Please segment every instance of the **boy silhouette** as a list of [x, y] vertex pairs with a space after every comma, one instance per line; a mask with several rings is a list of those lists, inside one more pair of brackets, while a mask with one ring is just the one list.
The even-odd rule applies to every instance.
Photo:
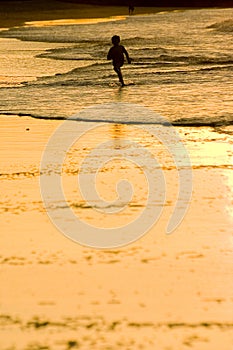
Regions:
[[123, 45], [120, 45], [120, 37], [116, 35], [115, 34], [112, 38], [112, 42], [113, 46], [110, 49], [107, 55], [107, 59], [112, 61], [114, 71], [116, 72], [119, 78], [120, 84], [121, 82], [122, 87], [125, 86], [123, 78], [121, 71], [121, 67], [123, 66], [124, 62], [124, 55], [125, 55], [129, 64], [131, 63], [131, 60], [128, 54], [128, 53]]

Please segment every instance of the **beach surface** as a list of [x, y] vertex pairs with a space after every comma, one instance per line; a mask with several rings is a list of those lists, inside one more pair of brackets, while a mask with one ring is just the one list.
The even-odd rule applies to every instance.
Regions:
[[[129, 246], [111, 250], [98, 250], [80, 246], [67, 238], [53, 226], [44, 209], [40, 193], [39, 180], [40, 159], [46, 142], [60, 122], [35, 120], [27, 118], [7, 117], [1, 120], [1, 225], [1, 332], [1, 349], [88, 349], [164, 349], [217, 349], [230, 350], [233, 338], [232, 309], [232, 183], [231, 170], [198, 165], [194, 168], [193, 197], [188, 213], [177, 230], [171, 235], [165, 235], [166, 226], [176, 199], [176, 170], [164, 170], [168, 188], [168, 198], [161, 217], [147, 235]], [[100, 225], [99, 213], [83, 205], [77, 190], [75, 169], [86, 152], [103, 139], [102, 133], [94, 130], [94, 135], [86, 136], [85, 143], [79, 142], [71, 154], [64, 172], [64, 182], [68, 200], [78, 216], [94, 225]], [[110, 163], [105, 169], [102, 180], [98, 189], [103, 197], [108, 197], [114, 182], [122, 175], [118, 168], [114, 175], [113, 167]], [[121, 162], [120, 167], [125, 169], [123, 173], [133, 184], [143, 184], [142, 174]], [[113, 215], [105, 224], [110, 227], [132, 219], [132, 209], [122, 215]], [[146, 187], [140, 189], [134, 202], [141, 205], [135, 210], [141, 210]], [[201, 140], [191, 152], [192, 159], [197, 157], [201, 163], [206, 159], [199, 156], [197, 148], [201, 147]], [[135, 129], [125, 125], [119, 140], [130, 132], [137, 138]], [[106, 138], [113, 138], [113, 125], [104, 126]]]
[[[123, 178], [133, 184], [135, 193], [129, 205], [119, 214], [103, 215], [85, 202], [78, 187], [77, 178], [81, 164], [91, 150], [105, 142], [111, 142], [111, 147], [122, 150], [123, 158], [127, 151], [123, 146], [123, 140], [127, 138], [140, 144], [154, 156], [161, 166], [166, 182], [166, 200], [164, 206], [160, 203], [162, 214], [148, 233], [135, 242], [123, 247], [103, 250], [85, 247], [67, 238], [53, 225], [48, 216], [41, 196], [40, 179], [41, 158], [51, 136], [64, 121], [53, 117], [52, 113], [62, 110], [61, 117], [74, 113], [72, 102], [73, 85], [66, 86], [70, 99], [56, 92], [56, 99], [52, 100], [51, 118], [38, 118], [37, 112], [45, 111], [42, 116], [49, 116], [46, 100], [51, 96], [43, 93], [44, 105], [41, 104], [41, 86], [38, 95], [34, 87], [24, 96], [27, 86], [18, 91], [14, 76], [1, 91], [7, 91], [9, 112], [2, 108], [0, 128], [0, 189], [1, 197], [0, 274], [1, 278], [0, 297], [0, 350], [58, 350], [81, 349], [106, 350], [187, 350], [231, 350], [233, 342], [233, 239], [232, 235], [233, 219], [233, 176], [232, 171], [233, 143], [232, 124], [212, 125], [199, 116], [199, 125], [177, 124], [176, 129], [189, 153], [192, 165], [192, 195], [188, 211], [178, 228], [170, 235], [166, 234], [167, 225], [177, 199], [177, 169], [168, 151], [147, 134], [150, 127], [135, 123], [89, 122], [91, 131], [86, 132], [87, 121], [69, 121], [71, 133], [76, 123], [85, 135], [68, 150], [63, 169], [62, 179], [67, 202], [77, 216], [95, 226], [104, 227], [114, 227], [125, 224], [136, 218], [145, 207], [148, 193], [147, 184], [143, 169], [123, 160], [114, 160], [103, 165], [96, 183], [101, 197], [108, 201], [116, 199], [116, 183]], [[0, 27], [17, 26], [29, 21], [103, 17], [123, 15], [123, 9], [97, 8], [78, 5], [78, 12], [73, 16], [73, 4], [67, 9], [47, 10], [42, 14], [24, 11], [19, 15], [5, 18]], [[159, 85], [157, 95], [140, 95], [141, 87], [134, 86], [121, 89], [116, 83], [107, 87], [104, 102], [134, 102], [135, 93], [156, 111], [156, 102], [162, 114], [173, 115], [177, 102], [172, 99], [171, 89]], [[35, 43], [4, 38], [2, 44], [13, 45], [14, 49], [29, 45], [37, 54], [48, 49], [57, 49], [58, 43]], [[58, 71], [61, 78], [67, 67], [72, 70], [77, 62], [69, 61], [58, 64], [54, 59], [47, 67], [52, 77]], [[198, 100], [207, 114], [216, 108], [218, 97], [206, 101]], [[78, 93], [83, 88], [92, 96], [92, 87], [75, 85], [78, 110], [82, 109]], [[177, 110], [182, 114], [187, 110], [189, 101], [184, 99]], [[88, 175], [93, 173], [97, 159], [92, 157], [90, 166], [85, 169]], [[229, 97], [224, 107], [228, 113], [233, 100]], [[35, 69], [28, 80], [40, 75], [40, 68]], [[189, 115], [195, 114], [198, 108], [190, 104]], [[99, 100], [103, 90], [97, 87], [95, 93]], [[102, 148], [102, 157], [112, 148]], [[90, 106], [92, 98], [83, 95]], [[33, 114], [32, 105], [39, 109]], [[21, 79], [26, 79], [23, 71]]]

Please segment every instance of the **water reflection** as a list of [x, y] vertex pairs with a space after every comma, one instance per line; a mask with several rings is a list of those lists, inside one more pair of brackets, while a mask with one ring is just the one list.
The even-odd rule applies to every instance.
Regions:
[[126, 125], [120, 124], [114, 124], [110, 126], [110, 130], [109, 133], [110, 134], [113, 141], [114, 149], [121, 149], [122, 147], [122, 140], [124, 137]]
[[111, 17], [103, 18], [87, 18], [71, 19], [67, 19], [47, 20], [37, 21], [25, 22], [26, 27], [27, 26], [43, 27], [50, 26], [72, 25], [83, 24], [94, 24], [108, 22], [121, 20], [125, 20], [127, 18], [124, 16], [109, 16]]

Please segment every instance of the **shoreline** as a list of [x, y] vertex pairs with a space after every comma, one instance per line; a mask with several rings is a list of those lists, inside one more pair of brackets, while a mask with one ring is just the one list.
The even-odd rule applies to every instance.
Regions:
[[[0, 3], [0, 28], [9, 28], [17, 26], [23, 26], [25, 22], [42, 21], [69, 19], [83, 19], [106, 18], [120, 16], [128, 16], [128, 7], [126, 6], [91, 5], [70, 3], [65, 3], [52, 1], [47, 4], [46, 1], [43, 0], [38, 4], [34, 2], [13, 1], [9, 3], [4, 1]], [[163, 7], [136, 7], [134, 15], [150, 14], [168, 11], [182, 11], [189, 8]]]
[[[11, 29], [0, 38], [1, 58], [0, 71], [1, 85], [1, 123], [0, 172], [1, 210], [0, 261], [2, 285], [0, 289], [1, 310], [0, 350], [108, 350], [189, 350], [230, 350], [233, 338], [232, 308], [233, 205], [233, 126], [220, 123], [231, 122], [232, 97], [230, 36], [228, 32], [202, 31], [208, 24], [221, 23], [233, 10], [216, 13], [210, 18], [211, 10], [168, 12], [150, 16], [138, 14], [138, 7], [133, 18], [120, 14], [127, 20], [102, 25], [88, 26], [33, 28], [33, 21], [74, 22], [109, 20], [113, 8], [76, 5], [77, 11], [72, 10], [73, 4], [59, 4], [56, 11], [51, 7], [57, 2], [48, 0], [48, 10], [44, 0], [35, 5], [35, 0], [28, 0], [31, 10], [13, 9], [15, 1], [9, 1], [7, 25], [17, 23], [22, 27]], [[105, 229], [126, 227], [125, 236], [128, 240], [134, 232], [131, 224], [136, 222], [142, 234], [139, 239], [124, 246], [96, 249], [76, 243], [55, 224], [57, 219], [65, 224], [65, 229], [77, 220], [95, 228]], [[106, 58], [109, 37], [112, 30], [129, 39], [125, 44], [137, 64], [124, 67], [124, 78], [133, 85], [123, 89], [118, 85], [116, 76]], [[134, 113], [133, 107], [126, 114], [118, 102], [142, 105], [162, 117], [178, 122], [174, 130], [187, 150], [191, 164], [183, 161], [170, 128], [157, 125], [160, 119]], [[179, 226], [170, 234], [165, 234], [175, 207], [188, 209]], [[80, 109], [107, 103], [118, 104], [112, 112], [105, 109], [103, 113], [86, 114], [79, 114]], [[63, 132], [56, 133], [67, 118], [77, 114], [87, 121], [70, 120]], [[25, 32], [29, 32], [28, 39], [51, 39], [55, 41], [21, 41]], [[66, 202], [60, 198], [57, 183], [58, 176]], [[74, 213], [76, 220], [67, 217], [67, 208]], [[146, 225], [154, 216], [154, 224], [146, 232]], [[143, 217], [146, 207], [150, 210], [150, 219]], [[65, 148], [65, 141], [70, 137], [74, 142]], [[45, 199], [49, 193], [53, 201], [49, 205]], [[55, 216], [54, 224], [48, 215], [52, 210]], [[156, 126], [142, 124], [147, 121], [157, 122]], [[62, 154], [63, 164], [59, 167], [57, 159]], [[49, 155], [50, 162], [44, 167], [44, 159]], [[0, 1], [0, 24], [1, 28], [2, 5]], [[208, 125], [197, 125], [203, 119]], [[192, 198], [186, 196], [192, 189]], [[78, 233], [89, 232], [81, 229]], [[46, 182], [41, 179], [46, 175]]]

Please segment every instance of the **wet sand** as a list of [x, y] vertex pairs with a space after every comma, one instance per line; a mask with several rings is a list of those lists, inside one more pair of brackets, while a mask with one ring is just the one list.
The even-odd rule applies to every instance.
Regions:
[[[174, 234], [168, 236], [164, 233], [168, 219], [176, 199], [175, 169], [165, 169], [168, 191], [167, 203], [159, 221], [147, 235], [129, 246], [113, 250], [97, 250], [83, 247], [64, 237], [51, 223], [44, 209], [40, 194], [39, 179], [39, 169], [42, 152], [50, 135], [61, 122], [14, 117], [1, 117], [0, 175], [1, 207], [0, 265], [1, 269], [0, 308], [0, 346], [1, 350], [12, 349], [97, 349], [162, 349], [231, 350], [233, 338], [232, 306], [233, 302], [232, 286], [232, 203], [231, 170], [218, 167], [194, 166], [193, 198], [188, 214]], [[77, 166], [87, 150], [103, 140], [102, 133], [95, 132], [95, 138], [86, 136], [85, 143], [78, 144], [67, 161], [64, 173], [64, 181], [69, 203], [80, 203], [76, 189]], [[205, 155], [200, 153], [201, 141], [197, 142], [194, 147], [187, 145], [192, 159], [199, 158], [199, 163], [205, 163]], [[83, 219], [98, 218], [98, 214], [83, 206], [76, 205], [76, 213], [81, 215]], [[135, 183], [141, 183], [141, 174], [129, 168], [125, 173]], [[110, 165], [105, 168], [105, 180], [109, 185], [113, 177], [113, 169]], [[105, 135], [111, 139], [114, 135], [114, 125], [107, 125]], [[124, 125], [121, 137], [135, 133], [130, 126]], [[107, 197], [110, 190], [100, 183], [100, 193]], [[113, 226], [118, 221], [116, 217], [111, 222]], [[128, 212], [126, 219], [131, 218]], [[192, 132], [192, 128], [185, 131]], [[206, 133], [212, 130], [207, 128]]]
[[[181, 134], [186, 135], [187, 145], [193, 164], [193, 198], [188, 213], [175, 233], [169, 236], [165, 234], [166, 226], [177, 196], [176, 182], [177, 174], [173, 167], [164, 168], [168, 189], [168, 195], [162, 215], [157, 224], [142, 238], [129, 246], [113, 250], [96, 250], [80, 246], [63, 236], [50, 222], [42, 202], [39, 183], [40, 163], [43, 150], [51, 134], [61, 122], [53, 120], [38, 120], [25, 117], [1, 116], [0, 133], [0, 180], [1, 203], [0, 268], [1, 279], [0, 298], [0, 350], [64, 350], [73, 349], [116, 350], [120, 349], [171, 350], [191, 349], [198, 350], [231, 350], [233, 341], [233, 300], [232, 257], [233, 251], [232, 228], [233, 224], [232, 201], [232, 168], [216, 162], [216, 166], [208, 166], [209, 157], [221, 159], [225, 153], [232, 153], [232, 145], [222, 146], [219, 135], [210, 128], [178, 128]], [[20, 25], [27, 21], [58, 19], [106, 17], [127, 14], [127, 8], [93, 7], [59, 3], [60, 8], [54, 11], [53, 2], [46, 11], [35, 11], [36, 3], [31, 7], [22, 7], [17, 1], [18, 11], [12, 10], [16, 3], [11, 2], [0, 11], [1, 27]], [[96, 132], [78, 144], [67, 160], [64, 172], [64, 182], [69, 203], [77, 214], [95, 224], [99, 223], [99, 214], [84, 205], [77, 190], [77, 168], [87, 151], [103, 140], [103, 133]], [[142, 210], [146, 194], [142, 185], [135, 200], [136, 205], [120, 217], [115, 215], [107, 224], [123, 223]], [[113, 192], [111, 184], [117, 171], [110, 164], [103, 173], [104, 181], [100, 183], [100, 193], [109, 199]], [[106, 137], [116, 139], [130, 134], [135, 139], [139, 139], [136, 131], [126, 124], [119, 135], [113, 125], [107, 125], [105, 132]], [[135, 185], [144, 183], [140, 173], [122, 163], [123, 172]], [[215, 145], [202, 140], [217, 139]], [[152, 10], [136, 8], [136, 13]], [[144, 143], [151, 148], [146, 137]], [[193, 134], [197, 139], [193, 144]]]

